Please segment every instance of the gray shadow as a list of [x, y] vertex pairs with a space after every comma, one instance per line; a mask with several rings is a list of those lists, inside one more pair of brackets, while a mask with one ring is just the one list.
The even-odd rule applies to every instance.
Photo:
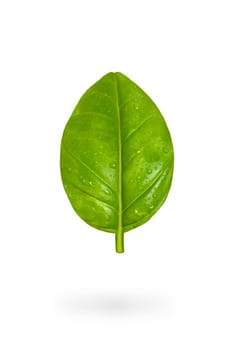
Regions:
[[79, 294], [62, 297], [59, 302], [59, 307], [63, 309], [66, 313], [79, 315], [94, 316], [124, 316], [139, 315], [137, 316], [157, 315], [167, 313], [171, 308], [171, 304], [168, 299], [168, 298], [152, 294], [143, 293], [123, 294], [115, 292], [110, 292], [106, 293], [97, 293]]

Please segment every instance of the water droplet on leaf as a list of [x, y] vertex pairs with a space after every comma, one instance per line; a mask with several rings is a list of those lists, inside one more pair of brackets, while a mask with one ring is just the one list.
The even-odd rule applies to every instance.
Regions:
[[134, 210], [134, 211], [137, 216], [141, 216], [141, 214], [139, 210], [137, 209]]

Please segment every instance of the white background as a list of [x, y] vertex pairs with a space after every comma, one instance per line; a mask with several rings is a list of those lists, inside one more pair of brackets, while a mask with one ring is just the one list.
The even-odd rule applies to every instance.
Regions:
[[[233, 217], [234, 197], [233, 134], [234, 104], [234, 20], [233, 1], [146, 1], [23, 1], [0, 1], [0, 166], [1, 231], [0, 236], [0, 348], [32, 350], [114, 349], [190, 349], [234, 349], [234, 221]], [[109, 71], [121, 71], [143, 88], [157, 104], [166, 119], [173, 139], [175, 151], [175, 169], [173, 185], [166, 203], [148, 223], [126, 234], [124, 254], [115, 254], [114, 235], [98, 231], [86, 225], [73, 211], [64, 192], [60, 178], [59, 163], [60, 142], [63, 129], [77, 101], [87, 88]]]

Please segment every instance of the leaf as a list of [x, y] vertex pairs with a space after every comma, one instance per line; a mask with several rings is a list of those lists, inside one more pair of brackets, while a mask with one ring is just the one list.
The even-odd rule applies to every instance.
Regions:
[[75, 108], [64, 130], [61, 146], [61, 174], [64, 187], [72, 206], [78, 215], [90, 225], [100, 230], [116, 233], [116, 252], [124, 252], [124, 233], [143, 224], [151, 218], [162, 205], [168, 194], [172, 180], [174, 159], [172, 141], [166, 123], [157, 107], [153, 102], [136, 84], [120, 73], [109, 73], [102, 78], [86, 91]]

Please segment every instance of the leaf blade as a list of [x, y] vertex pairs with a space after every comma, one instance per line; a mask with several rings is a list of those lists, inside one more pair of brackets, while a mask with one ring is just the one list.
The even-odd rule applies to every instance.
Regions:
[[[61, 172], [63, 184], [68, 196], [71, 191], [72, 183], [77, 185], [86, 194], [86, 198], [80, 194], [75, 195], [70, 201], [77, 214], [91, 226], [109, 232], [114, 232], [116, 236], [116, 252], [124, 252], [124, 233], [142, 224], [150, 219], [163, 204], [169, 192], [173, 175], [174, 153], [170, 134], [165, 121], [156, 105], [137, 85], [121, 73], [116, 73], [109, 73], [87, 90], [76, 106], [64, 130], [61, 146]], [[83, 164], [83, 168], [72, 164], [73, 170], [69, 172], [68, 170], [72, 162], [66, 153], [67, 148], [75, 160]], [[96, 204], [91, 205], [89, 196], [96, 199]], [[103, 208], [104, 203], [110, 205], [108, 209]], [[92, 210], [96, 215], [91, 215]]]

